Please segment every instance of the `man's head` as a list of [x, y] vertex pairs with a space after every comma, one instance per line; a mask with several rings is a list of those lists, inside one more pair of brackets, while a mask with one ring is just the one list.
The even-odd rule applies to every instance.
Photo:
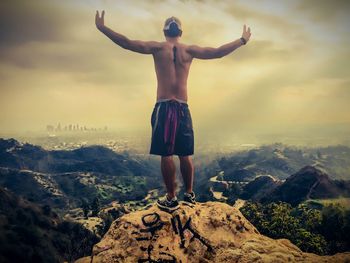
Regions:
[[163, 30], [165, 36], [168, 37], [180, 37], [182, 34], [182, 30], [181, 23], [179, 19], [173, 16], [167, 19], [166, 19]]

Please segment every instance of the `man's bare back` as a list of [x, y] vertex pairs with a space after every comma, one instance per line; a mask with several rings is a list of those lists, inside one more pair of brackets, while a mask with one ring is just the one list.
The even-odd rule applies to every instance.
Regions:
[[[179, 42], [180, 36], [173, 37], [165, 36], [166, 42], [130, 40], [125, 36], [113, 31], [104, 25], [104, 10], [100, 18], [97, 10], [95, 19], [96, 27], [114, 42], [123, 48], [143, 54], [152, 54], [154, 59], [155, 68], [157, 79], [157, 100], [162, 99], [176, 99], [184, 101], [187, 101], [187, 82], [189, 71], [193, 58], [204, 59], [211, 59], [220, 58], [227, 55], [239, 47], [248, 42], [251, 34], [250, 29], [246, 30], [246, 26], [244, 25], [242, 37], [241, 38], [216, 48], [206, 47], [201, 47], [194, 45], [186, 45]], [[166, 20], [172, 19], [179, 24], [180, 22], [177, 18], [173, 17]]]
[[153, 54], [154, 61], [157, 78], [157, 100], [162, 99], [178, 99], [183, 101], [187, 101], [187, 80], [191, 63], [193, 58], [188, 52], [188, 48], [186, 45], [179, 43], [163, 42], [159, 51]]

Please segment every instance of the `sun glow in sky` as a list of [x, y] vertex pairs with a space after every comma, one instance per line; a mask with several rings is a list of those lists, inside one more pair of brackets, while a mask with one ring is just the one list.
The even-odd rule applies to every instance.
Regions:
[[[120, 48], [95, 28], [95, 10], [105, 10], [105, 24], [113, 30], [133, 39], [164, 41], [162, 26], [166, 18], [173, 15], [179, 17], [183, 26], [182, 43], [216, 47], [241, 37], [243, 24], [251, 27], [252, 35], [249, 43], [223, 58], [211, 60], [194, 60], [188, 81], [188, 102], [192, 115], [195, 137], [223, 141], [247, 134], [257, 136], [264, 134], [277, 134], [289, 136], [296, 132], [308, 137], [317, 135], [319, 129], [326, 129], [332, 134], [333, 129], [350, 129], [350, 48], [350, 1], [311, 0], [257, 1], [236, 1], [124, 0], [79, 0], [71, 1], [37, 0], [29, 1], [9, 0], [0, 2], [0, 132], [11, 132], [27, 130], [44, 130], [47, 124], [62, 124], [77, 123], [88, 126], [101, 127], [106, 125], [111, 129], [151, 134], [150, 118], [156, 99], [156, 80], [152, 56], [135, 53]], [[349, 140], [346, 134], [341, 139]]]

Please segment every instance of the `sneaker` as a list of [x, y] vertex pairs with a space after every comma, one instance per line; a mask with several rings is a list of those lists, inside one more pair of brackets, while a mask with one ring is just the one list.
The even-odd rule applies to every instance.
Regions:
[[168, 197], [167, 193], [166, 195], [162, 197], [157, 200], [157, 206], [161, 209], [166, 211], [171, 212], [179, 208], [179, 203], [176, 197], [170, 200]]
[[189, 193], [185, 192], [184, 195], [183, 202], [190, 204], [196, 204], [195, 197], [196, 197], [194, 192]]

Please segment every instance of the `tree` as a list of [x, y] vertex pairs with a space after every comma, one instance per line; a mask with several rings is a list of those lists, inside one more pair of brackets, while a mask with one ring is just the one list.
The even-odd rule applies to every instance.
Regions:
[[237, 184], [233, 184], [228, 187], [228, 188], [224, 190], [223, 195], [229, 198], [227, 200], [226, 202], [231, 205], [235, 203], [235, 202], [240, 196], [242, 192], [242, 187]]
[[109, 229], [113, 221], [113, 218], [111, 214], [107, 212], [108, 213], [103, 213], [102, 212], [101, 217], [103, 221], [102, 225], [98, 225], [96, 226], [97, 230], [97, 234], [101, 237], [105, 236], [104, 235]]
[[43, 207], [42, 205], [42, 210], [44, 214], [45, 215], [49, 216], [51, 212], [51, 206], [49, 205], [44, 205]]
[[247, 219], [257, 228], [260, 233], [273, 238], [285, 238], [290, 240], [294, 244], [304, 251], [316, 253], [322, 255], [327, 252], [327, 243], [323, 235], [318, 232], [321, 220], [320, 213], [311, 209], [301, 206], [297, 208], [293, 208], [289, 203], [282, 202], [265, 204], [265, 205], [258, 203], [247, 202], [240, 210]]
[[93, 216], [97, 216], [100, 210], [100, 201], [98, 197], [96, 196], [93, 200], [91, 205], [92, 215]]
[[348, 233], [343, 231], [350, 228], [349, 227], [349, 212], [345, 212], [343, 208], [339, 204], [335, 205], [331, 204], [326, 206], [322, 209], [322, 223], [321, 232], [328, 242], [329, 251], [331, 254], [339, 252], [347, 251], [350, 247]]
[[83, 210], [84, 216], [87, 220], [88, 217], [88, 214], [90, 210], [90, 206], [84, 197], [83, 199], [82, 197], [81, 202], [81, 207]]

